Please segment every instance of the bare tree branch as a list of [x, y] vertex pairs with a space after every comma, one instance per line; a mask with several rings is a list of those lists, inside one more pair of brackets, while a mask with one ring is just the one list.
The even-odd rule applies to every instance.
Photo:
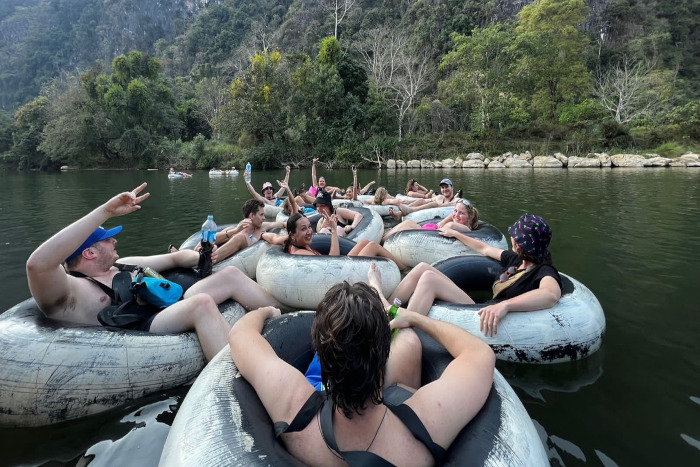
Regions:
[[323, 0], [321, 7], [332, 14], [334, 18], [334, 38], [338, 39], [338, 28], [348, 12], [352, 9], [356, 1], [357, 0]]
[[399, 139], [402, 139], [404, 123], [408, 113], [412, 111], [419, 95], [428, 85], [434, 71], [428, 50], [416, 50], [409, 46], [408, 36], [386, 27], [380, 27], [369, 32], [358, 46], [360, 52], [363, 57], [371, 79], [382, 96], [388, 103], [397, 109], [399, 125]]
[[647, 62], [638, 62], [633, 64], [626, 58], [604, 72], [600, 72], [596, 79], [595, 94], [606, 110], [610, 112], [618, 124], [628, 123], [634, 120], [654, 113], [663, 102], [663, 96], [654, 90], [657, 83], [653, 74], [654, 64]]

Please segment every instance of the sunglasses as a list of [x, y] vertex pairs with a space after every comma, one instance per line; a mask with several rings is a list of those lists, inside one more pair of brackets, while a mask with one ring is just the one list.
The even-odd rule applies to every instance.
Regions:
[[270, 186], [265, 188], [264, 187], [263, 191], [269, 190], [274, 191], [273, 187]]
[[514, 275], [518, 272], [519, 272], [516, 267], [512, 266], [510, 266], [507, 270], [500, 274], [499, 279], [500, 282], [504, 282], [508, 280]]
[[466, 206], [468, 207], [472, 205], [471, 204], [467, 199], [461, 199], [460, 202]]

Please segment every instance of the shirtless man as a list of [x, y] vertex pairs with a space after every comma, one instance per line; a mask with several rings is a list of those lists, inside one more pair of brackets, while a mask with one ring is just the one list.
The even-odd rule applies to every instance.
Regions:
[[[317, 392], [301, 372], [278, 357], [261, 333], [265, 320], [280, 315], [272, 306], [253, 311], [235, 323], [229, 337], [233, 360], [244, 378], [252, 385], [270, 417], [281, 430], [280, 439], [295, 458], [307, 465], [330, 466], [348, 465], [345, 453], [355, 451], [356, 464], [385, 465], [381, 460], [397, 465], [425, 466], [439, 465], [446, 450], [464, 427], [481, 409], [492, 387], [495, 357], [488, 345], [460, 328], [401, 308], [396, 318], [390, 324], [386, 314], [388, 303], [362, 281], [353, 285], [343, 282], [332, 287], [319, 305], [311, 331], [313, 344], [320, 361], [322, 380], [327, 390], [327, 396]], [[421, 343], [413, 328], [421, 329], [443, 345], [453, 358], [438, 380], [421, 387]], [[400, 394], [404, 413], [399, 413], [389, 401]], [[410, 428], [424, 428], [428, 436], [419, 438]], [[375, 287], [382, 285], [376, 275], [368, 281]], [[392, 342], [390, 328], [402, 328]]]
[[[275, 228], [284, 228], [284, 222], [265, 222], [264, 208], [264, 204], [260, 201], [256, 199], [250, 199], [244, 203], [242, 210], [244, 218], [237, 226], [224, 229], [216, 234], [216, 244], [218, 247], [216, 260], [213, 260], [213, 265], [221, 261], [252, 245], [260, 239], [261, 235], [265, 232]], [[202, 245], [196, 245], [195, 252], [200, 250]]]
[[456, 204], [457, 198], [454, 194], [454, 190], [453, 185], [450, 179], [444, 177], [440, 183], [441, 194], [436, 196], [431, 199], [439, 204]]
[[[30, 256], [26, 264], [29, 288], [40, 309], [47, 317], [78, 324], [99, 326], [98, 312], [110, 304], [110, 297], [91, 280], [66, 274], [66, 270], [79, 272], [109, 287], [119, 270], [113, 265], [118, 261], [122, 264], [150, 267], [156, 271], [162, 271], [176, 267], [195, 267], [200, 256], [195, 251], [187, 250], [161, 255], [120, 258], [116, 251], [116, 236], [121, 230], [121, 226], [106, 230], [99, 226], [109, 219], [125, 215], [140, 209], [140, 203], [149, 197], [150, 193], [139, 195], [146, 187], [144, 183], [132, 191], [118, 194], [83, 217], [66, 227], [39, 246]], [[181, 300], [159, 312], [137, 329], [157, 333], [176, 333], [195, 329], [205, 356], [209, 360], [225, 345], [230, 327], [216, 305], [232, 298], [249, 310], [272, 304], [279, 307], [279, 302], [236, 268], [228, 267], [198, 282], [188, 289]]]

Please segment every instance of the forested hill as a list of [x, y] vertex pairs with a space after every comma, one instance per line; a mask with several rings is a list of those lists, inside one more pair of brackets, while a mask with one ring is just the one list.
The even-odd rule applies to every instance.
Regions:
[[652, 148], [669, 141], [697, 141], [696, 134], [685, 129], [699, 119], [700, 73], [700, 0], [1, 0], [0, 5], [0, 155], [3, 162], [24, 168], [53, 167], [60, 164], [133, 166], [171, 163], [168, 154], [198, 154], [180, 164], [201, 167], [257, 156], [262, 165], [276, 165], [279, 150], [337, 160], [378, 159], [408, 151], [416, 157], [449, 145], [448, 154], [469, 139], [482, 148], [507, 139], [552, 141], [575, 152], [633, 145]]
[[0, 9], [0, 107], [7, 109], [15, 108], [36, 97], [42, 84], [64, 71], [83, 71], [96, 63], [109, 64], [114, 57], [132, 50], [155, 53], [157, 40], [170, 41], [184, 32], [201, 10], [197, 3], [190, 0], [1, 0]]
[[[4, 0], [0, 4], [0, 109], [13, 110], [37, 96], [41, 85], [64, 71], [83, 71], [98, 63], [108, 67], [114, 57], [135, 50], [170, 59], [171, 71], [175, 76], [217, 72], [234, 73], [247, 62], [251, 51], [266, 46], [285, 51], [301, 51], [313, 53], [322, 38], [335, 33], [335, 13], [328, 8], [334, 0]], [[435, 54], [446, 53], [452, 31], [468, 35], [475, 26], [483, 27], [495, 22], [512, 20], [530, 0], [355, 0], [339, 26], [338, 39], [356, 40], [363, 32], [384, 24], [399, 24], [417, 40], [433, 45]], [[583, 28], [606, 42], [622, 44], [647, 37], [663, 50], [665, 42], [677, 49], [673, 55], [699, 59], [688, 42], [699, 19], [686, 16], [685, 1], [667, 0], [586, 0], [589, 11]]]

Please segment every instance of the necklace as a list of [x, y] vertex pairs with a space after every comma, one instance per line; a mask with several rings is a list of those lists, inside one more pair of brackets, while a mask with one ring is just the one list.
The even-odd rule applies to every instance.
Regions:
[[379, 425], [378, 426], [376, 431], [370, 443], [366, 449], [364, 450], [368, 452], [370, 448], [374, 442], [382, 425], [387, 413], [389, 407], [385, 407], [385, 411]]

